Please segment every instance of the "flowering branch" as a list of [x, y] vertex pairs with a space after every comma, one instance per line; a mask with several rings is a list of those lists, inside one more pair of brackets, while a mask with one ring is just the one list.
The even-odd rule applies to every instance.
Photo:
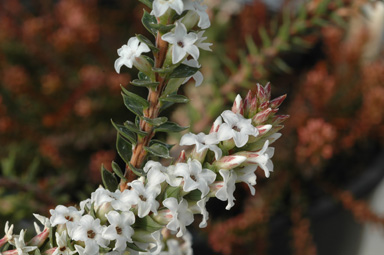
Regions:
[[[231, 110], [224, 111], [214, 122], [209, 134], [184, 134], [179, 145], [195, 145], [194, 149], [188, 156], [183, 150], [173, 164], [164, 166], [156, 160], [160, 158], [170, 158], [169, 153], [171, 146], [163, 142], [152, 139], [157, 132], [180, 132], [186, 128], [170, 121], [165, 117], [159, 117], [161, 110], [175, 103], [183, 103], [189, 100], [185, 97], [177, 94], [178, 88], [192, 77], [199, 86], [203, 77], [199, 71], [199, 49], [210, 50], [211, 43], [204, 43], [203, 30], [211, 25], [201, 0], [174, 0], [170, 1], [154, 0], [141, 0], [152, 9], [151, 15], [145, 11], [142, 20], [144, 25], [155, 37], [155, 44], [141, 34], [132, 38], [117, 51], [120, 57], [115, 61], [115, 68], [118, 73], [123, 65], [130, 68], [134, 66], [139, 70], [138, 79], [132, 81], [132, 85], [147, 87], [149, 92], [146, 100], [122, 87], [122, 94], [125, 106], [137, 116], [134, 122], [126, 121], [123, 126], [112, 122], [117, 131], [117, 151], [126, 164], [125, 174], [116, 163], [112, 162], [113, 175], [102, 166], [102, 177], [105, 188], [100, 187], [77, 207], [59, 205], [50, 212], [51, 218], [34, 215], [44, 226], [43, 230], [36, 226], [37, 235], [25, 244], [23, 230], [18, 237], [12, 234], [12, 227], [5, 226], [6, 236], [0, 240], [3, 253], [7, 255], [26, 255], [33, 251], [37, 254], [64, 254], [95, 255], [102, 252], [108, 255], [131, 254], [192, 254], [191, 239], [186, 227], [194, 222], [194, 214], [201, 214], [203, 219], [199, 226], [206, 227], [209, 216], [206, 206], [209, 199], [214, 197], [227, 202], [226, 210], [234, 206], [236, 183], [243, 182], [249, 186], [251, 193], [255, 195], [256, 170], [259, 166], [268, 178], [273, 169], [272, 157], [275, 149], [269, 146], [281, 136], [278, 132], [287, 116], [276, 114], [280, 105], [285, 100], [285, 95], [271, 100], [271, 85], [256, 85], [256, 93], [249, 92], [244, 100], [238, 94]], [[152, 52], [154, 59], [141, 54]], [[120, 185], [114, 175], [120, 176]]]

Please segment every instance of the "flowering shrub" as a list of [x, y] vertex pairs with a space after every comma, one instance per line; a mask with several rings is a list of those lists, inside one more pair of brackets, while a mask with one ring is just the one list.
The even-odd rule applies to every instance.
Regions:
[[[82, 255], [107, 254], [192, 254], [191, 237], [186, 228], [194, 221], [194, 214], [202, 214], [201, 228], [206, 227], [209, 216], [206, 205], [209, 199], [216, 198], [227, 203], [226, 210], [231, 209], [235, 203], [234, 191], [237, 183], [245, 183], [255, 195], [256, 169], [261, 168], [267, 178], [273, 170], [272, 157], [275, 149], [269, 146], [280, 137], [281, 123], [286, 119], [287, 115], [276, 115], [278, 108], [285, 99], [285, 95], [271, 100], [271, 85], [256, 85], [256, 93], [249, 91], [244, 99], [237, 95], [231, 110], [225, 110], [216, 118], [208, 134], [202, 132], [198, 134], [188, 133], [181, 138], [180, 145], [195, 145], [193, 150], [188, 156], [184, 150], [168, 167], [159, 162], [159, 158], [169, 159], [171, 145], [153, 138], [159, 132], [179, 132], [187, 129], [159, 115], [164, 109], [176, 103], [187, 103], [188, 98], [177, 93], [180, 86], [193, 78], [198, 86], [203, 79], [199, 69], [200, 49], [209, 51], [212, 43], [205, 42], [204, 31], [210, 24], [205, 5], [201, 1], [185, 0], [161, 1], [141, 0], [152, 12], [143, 11], [142, 24], [155, 38], [154, 42], [143, 35], [133, 37], [117, 51], [119, 57], [115, 62], [115, 69], [118, 74], [125, 67], [139, 69], [138, 78], [132, 81], [131, 85], [148, 88], [147, 100], [123, 87], [122, 94], [124, 104], [136, 117], [134, 122], [128, 120], [122, 124], [112, 123], [117, 131], [116, 150], [126, 164], [124, 171], [113, 161], [111, 166], [113, 173], [101, 166], [101, 172], [104, 185], [92, 193], [90, 198], [81, 201], [78, 207], [59, 205], [50, 211], [50, 218], [34, 214], [44, 227], [35, 226], [37, 235], [26, 243], [24, 229], [17, 235], [13, 235], [13, 225], [5, 224], [5, 235], [0, 241], [2, 255], [48, 254], [76, 254]], [[142, 54], [151, 52], [153, 57]]]

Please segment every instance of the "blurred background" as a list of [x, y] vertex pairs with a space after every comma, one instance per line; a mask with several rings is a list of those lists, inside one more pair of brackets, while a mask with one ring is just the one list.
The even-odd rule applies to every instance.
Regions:
[[[208, 131], [213, 121], [224, 109], [228, 109], [237, 94], [244, 96], [259, 83], [271, 82], [273, 98], [287, 93], [287, 98], [279, 112], [291, 116], [285, 123], [282, 138], [275, 143], [275, 171], [268, 180], [258, 171], [257, 196], [251, 197], [247, 187], [239, 185], [236, 190], [236, 206], [230, 211], [224, 210], [226, 204], [212, 199], [208, 204], [210, 215], [209, 227], [202, 230], [192, 225], [195, 254], [229, 254], [358, 255], [377, 255], [384, 249], [384, 183], [382, 179], [384, 175], [384, 57], [384, 3], [380, 1], [356, 0], [291, 0], [206, 0], [212, 25], [205, 34], [213, 45], [213, 52], [202, 52], [201, 62], [204, 84], [196, 89], [192, 81], [183, 87], [181, 93], [190, 97], [191, 103], [173, 109], [165, 114], [181, 125], [190, 125], [192, 132]], [[120, 84], [145, 96], [145, 92], [129, 85], [130, 80], [137, 76], [134, 70], [123, 69], [121, 75], [114, 73], [113, 64], [117, 56], [116, 50], [132, 36], [141, 33], [149, 36], [140, 22], [144, 6], [137, 1], [105, 0], [2, 0], [0, 4], [0, 230], [8, 219], [18, 229], [30, 226], [33, 212], [48, 216], [49, 210], [58, 204], [73, 205], [86, 198], [101, 183], [100, 168], [102, 162], [108, 169], [112, 160], [122, 163], [115, 150], [116, 132], [110, 123], [111, 119], [120, 123], [132, 117], [122, 103], [120, 92]], [[181, 134], [160, 138], [176, 144]]]

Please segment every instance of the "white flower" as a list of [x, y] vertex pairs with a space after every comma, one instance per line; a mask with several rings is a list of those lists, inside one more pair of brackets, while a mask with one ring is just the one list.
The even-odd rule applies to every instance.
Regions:
[[256, 176], [255, 171], [257, 168], [258, 167], [254, 165], [250, 165], [236, 170], [237, 176], [236, 182], [244, 182], [248, 185], [252, 195], [256, 194], [255, 193], [255, 188], [252, 186], [256, 185]]
[[[48, 229], [51, 225], [50, 220], [48, 218], [38, 214], [33, 214], [35, 218], [39, 220], [42, 225], [43, 223], [44, 229]], [[34, 222], [34, 224], [35, 230], [37, 234], [40, 234], [42, 231], [39, 226], [38, 226], [36, 222]]]
[[84, 215], [80, 220], [77, 227], [73, 229], [72, 238], [76, 241], [82, 241], [85, 243], [85, 247], [84, 254], [97, 254], [99, 251], [99, 246], [105, 248], [109, 241], [102, 237], [102, 233], [104, 229], [104, 227], [100, 225], [100, 219], [95, 219], [89, 215]]
[[114, 66], [117, 73], [120, 73], [120, 70], [123, 65], [127, 66], [128, 68], [132, 68], [133, 65], [136, 60], [142, 53], [149, 52], [150, 48], [144, 43], [140, 42], [138, 38], [134, 37], [133, 37], [128, 40], [128, 41], [127, 45], [123, 45], [122, 47], [117, 50], [117, 52], [120, 57], [115, 61]]
[[50, 222], [52, 226], [55, 226], [59, 224], [65, 224], [68, 231], [68, 233], [71, 237], [73, 228], [76, 226], [76, 222], [82, 217], [83, 212], [78, 210], [74, 207], [73, 206], [67, 207], [66, 207], [62, 205], [58, 205], [54, 210], [50, 210], [51, 217], [50, 218]]
[[150, 252], [139, 252], [139, 255], [153, 255], [160, 254], [164, 247], [163, 237], [161, 233], [161, 229], [152, 233], [144, 232], [146, 233], [141, 233], [139, 234], [135, 233], [135, 239], [140, 239], [137, 241], [135, 241], [135, 243], [139, 248], [144, 250], [148, 250]]
[[115, 200], [118, 195], [117, 193], [113, 193], [108, 190], [107, 190], [100, 186], [100, 187], [93, 192], [91, 194], [91, 204], [95, 205], [94, 206], [94, 210], [97, 211], [103, 204], [108, 203]]
[[28, 253], [38, 248], [36, 247], [38, 246], [26, 246], [24, 239], [25, 232], [23, 231], [25, 230], [21, 230], [20, 234], [18, 237], [14, 238], [14, 245], [16, 248], [18, 255], [28, 255]]
[[11, 240], [13, 236], [13, 231], [14, 227], [13, 223], [9, 228], [9, 222], [7, 221], [5, 225], [5, 230], [4, 228], [5, 234], [4, 238], [8, 239], [6, 240]]
[[202, 222], [199, 225], [200, 228], [204, 228], [207, 226], [207, 222], [209, 218], [209, 214], [207, 210], [206, 209], [206, 203], [208, 202], [209, 198], [210, 197], [205, 197], [197, 202], [197, 203], [189, 208], [194, 214], [199, 213], [203, 216]]
[[175, 173], [180, 176], [183, 176], [184, 180], [183, 191], [189, 192], [196, 189], [200, 190], [202, 194], [201, 197], [202, 198], [208, 194], [209, 190], [208, 185], [212, 184], [216, 178], [216, 174], [212, 171], [208, 169], [202, 169], [201, 163], [197, 160], [193, 160], [189, 159], [187, 163], [178, 163], [176, 166]]
[[170, 8], [174, 10], [180, 15], [184, 10], [184, 5], [182, 0], [154, 0], [153, 5], [153, 9], [151, 13], [157, 17], [159, 17], [161, 16]]
[[269, 146], [269, 142], [270, 141], [266, 140], [262, 149], [256, 152], [251, 152], [248, 156], [246, 163], [255, 164], [256, 164], [261, 168], [262, 168], [264, 172], [266, 177], [268, 178], [273, 170], [273, 163], [271, 159], [273, 157], [274, 153], [274, 148], [272, 147], [267, 147]]
[[67, 246], [67, 232], [64, 230], [60, 235], [57, 231], [55, 234], [56, 238], [56, 242], [58, 246], [52, 254], [53, 255], [71, 255], [77, 252], [75, 251], [70, 250]]
[[200, 53], [198, 48], [195, 44], [198, 39], [198, 35], [192, 32], [188, 33], [186, 28], [184, 24], [177, 20], [176, 25], [174, 32], [168, 32], [162, 36], [162, 40], [169, 42], [172, 46], [172, 63], [175, 64], [181, 61], [185, 57], [189, 54], [197, 61]]
[[[118, 210], [125, 212], [129, 211], [130, 210], [132, 206], [137, 204], [138, 197], [136, 193], [136, 192], [126, 189], [122, 192], [117, 196], [116, 195], [116, 200], [111, 201], [111, 205], [113, 209]], [[121, 191], [117, 191], [114, 193], [116, 193]]]
[[203, 35], [205, 31], [200, 31], [199, 33], [198, 31], [197, 37], [198, 35], [198, 39], [195, 43], [196, 46], [204, 50], [209, 51], [213, 51], [210, 48], [211, 45], [212, 47], [212, 43], [202, 42], [207, 39], [207, 37], [203, 37]]
[[132, 211], [127, 212], [123, 212], [120, 214], [115, 211], [110, 211], [106, 216], [110, 224], [103, 232], [103, 238], [110, 240], [116, 240], [115, 246], [113, 250], [121, 251], [125, 250], [127, 246], [127, 242], [132, 242], [132, 236], [134, 232], [133, 228], [131, 226], [135, 221], [135, 217]]
[[166, 225], [167, 228], [173, 231], [177, 231], [179, 228], [179, 230], [176, 235], [177, 237], [181, 237], [186, 231], [186, 226], [190, 225], [193, 221], [194, 220], [193, 215], [193, 213], [188, 208], [188, 202], [182, 198], [179, 204], [177, 200], [177, 199], [173, 197], [169, 197], [171, 198], [168, 198], [163, 201], [163, 205], [169, 209], [172, 216], [172, 220]]
[[194, 11], [198, 14], [200, 18], [198, 24], [199, 27], [203, 29], [207, 29], [211, 24], [209, 18], [209, 17], [206, 11], [208, 7], [207, 6], [202, 4], [203, 2], [203, 0], [184, 0], [184, 10], [190, 10]]
[[228, 203], [226, 207], [227, 210], [234, 206], [234, 201], [235, 199], [233, 194], [235, 190], [235, 184], [237, 179], [237, 175], [235, 171], [233, 170], [226, 170], [220, 169], [219, 172], [223, 178], [224, 179], [222, 185], [216, 193], [216, 197], [220, 200], [224, 201], [228, 200]]
[[144, 188], [144, 184], [139, 180], [134, 180], [133, 182], [129, 184], [133, 189], [136, 192], [138, 199], [137, 198], [138, 215], [141, 219], [142, 218], [149, 214], [150, 211], [155, 212], [153, 213], [157, 214], [157, 208], [159, 207], [159, 203], [160, 202], [156, 201], [156, 197], [158, 194], [158, 189], [154, 188], [150, 186]]
[[251, 124], [252, 119], [245, 119], [242, 115], [234, 113], [229, 110], [225, 110], [221, 115], [225, 123], [221, 124], [218, 132], [218, 136], [219, 140], [224, 141], [233, 138], [235, 145], [239, 148], [245, 145], [248, 141], [250, 135], [256, 137], [258, 134], [258, 129]]
[[[183, 82], [183, 84], [187, 82], [192, 78], [195, 80], [195, 86], [197, 87], [201, 85], [203, 81], [203, 76], [201, 72], [199, 71], [196, 72], [196, 73], [191, 76], [186, 78]], [[191, 67], [199, 68], [202, 66], [194, 59], [190, 59], [188, 60], [184, 60], [183, 63], [184, 64]]]
[[222, 152], [220, 148], [216, 145], [220, 141], [218, 141], [216, 133], [212, 133], [208, 135], [203, 134], [202, 132], [198, 134], [188, 133], [184, 135], [183, 136], [180, 141], [180, 145], [195, 145], [195, 149], [197, 153], [203, 153], [204, 151], [209, 149], [215, 153], [215, 159], [217, 160], [221, 158], [222, 154]]

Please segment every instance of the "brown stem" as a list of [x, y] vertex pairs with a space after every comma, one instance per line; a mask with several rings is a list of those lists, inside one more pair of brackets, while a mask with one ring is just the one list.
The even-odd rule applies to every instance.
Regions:
[[[149, 145], [150, 140], [153, 138], [154, 134], [152, 125], [147, 122], [143, 120], [140, 120], [140, 129], [148, 133], [145, 137], [139, 138], [137, 144], [133, 150], [131, 159], [130, 164], [136, 168], [140, 168], [144, 161], [148, 153], [144, 149], [144, 147]], [[143, 112], [144, 117], [152, 119], [157, 118], [159, 114], [160, 107], [159, 98], [163, 90], [166, 85], [166, 80], [157, 73], [156, 74], [156, 81], [160, 83], [155, 90], [150, 89], [147, 99], [149, 103], [149, 107]], [[158, 33], [156, 39], [156, 44], [159, 51], [154, 54], [156, 68], [161, 68], [165, 60], [168, 47], [168, 43], [160, 38], [162, 34]], [[121, 180], [120, 185], [120, 190], [122, 191], [127, 188], [127, 184], [137, 178], [127, 163], [124, 176], [128, 180]]]

